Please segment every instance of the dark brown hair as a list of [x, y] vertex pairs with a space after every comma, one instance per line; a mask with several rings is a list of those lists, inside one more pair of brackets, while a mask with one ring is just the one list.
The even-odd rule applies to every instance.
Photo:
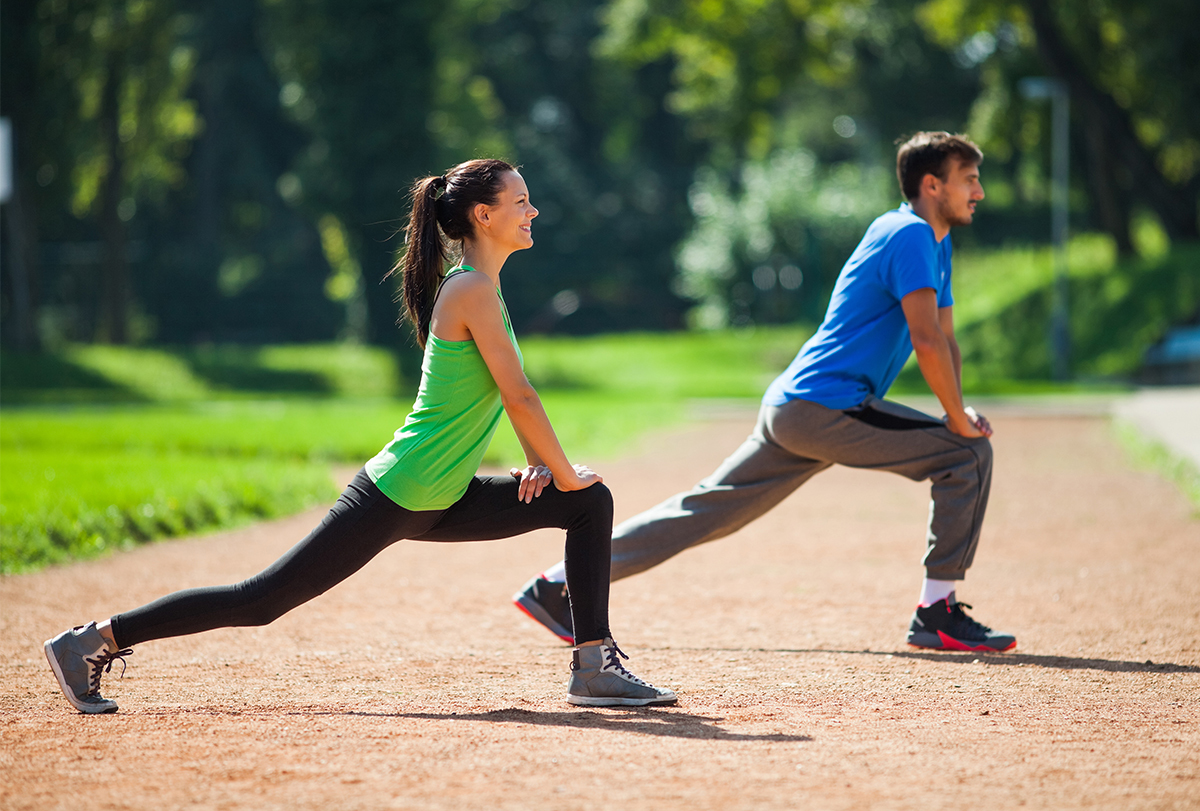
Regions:
[[504, 161], [492, 159], [466, 161], [440, 175], [417, 179], [410, 190], [412, 206], [405, 232], [406, 251], [384, 278], [400, 273], [403, 286], [397, 300], [403, 300], [404, 314], [415, 326], [419, 346], [424, 347], [427, 340], [434, 301], [450, 255], [450, 243], [460, 242], [474, 233], [474, 226], [470, 213], [477, 204], [494, 205], [504, 185], [506, 173], [516, 171], [515, 167]]
[[964, 135], [954, 135], [943, 131], [933, 132], [918, 132], [900, 144], [897, 155], [896, 170], [901, 189], [906, 199], [914, 200], [919, 196], [922, 178], [930, 173], [944, 182], [948, 178], [948, 158], [955, 157], [964, 163], [974, 165], [983, 162], [983, 152]]

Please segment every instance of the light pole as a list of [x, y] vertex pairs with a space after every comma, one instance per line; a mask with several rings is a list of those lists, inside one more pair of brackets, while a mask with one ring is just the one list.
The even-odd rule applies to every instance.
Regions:
[[1046, 77], [1026, 77], [1019, 82], [1019, 91], [1025, 98], [1036, 99], [1050, 98], [1052, 103], [1052, 209], [1051, 226], [1053, 250], [1054, 279], [1051, 330], [1052, 373], [1055, 380], [1066, 380], [1070, 375], [1070, 342], [1068, 308], [1068, 276], [1066, 247], [1068, 224], [1069, 144], [1069, 94], [1065, 83], [1058, 79]]

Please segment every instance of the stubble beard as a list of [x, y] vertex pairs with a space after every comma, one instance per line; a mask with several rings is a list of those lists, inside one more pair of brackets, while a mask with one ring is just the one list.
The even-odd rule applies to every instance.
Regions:
[[954, 210], [949, 202], [943, 202], [939, 207], [939, 213], [943, 220], [951, 227], [956, 227], [970, 225], [973, 220], [973, 212], [968, 208], [965, 209], [965, 213], [960, 213]]

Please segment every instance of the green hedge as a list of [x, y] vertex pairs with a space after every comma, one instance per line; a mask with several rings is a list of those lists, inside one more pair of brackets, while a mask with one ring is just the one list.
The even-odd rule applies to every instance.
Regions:
[[35, 450], [4, 450], [4, 481], [0, 498], [0, 573], [14, 573], [72, 559], [86, 558], [162, 537], [172, 537], [289, 514], [333, 498], [337, 493], [328, 466], [277, 459], [230, 460], [190, 454], [163, 455], [145, 452], [117, 454], [89, 449], [46, 448]]

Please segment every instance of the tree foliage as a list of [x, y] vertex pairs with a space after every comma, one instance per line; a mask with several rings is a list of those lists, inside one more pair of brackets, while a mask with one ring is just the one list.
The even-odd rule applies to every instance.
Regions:
[[1200, 191], [1200, 60], [1200, 7], [1185, 0], [1139, 3], [1122, 0], [1070, 0], [1049, 4], [1032, 0], [928, 0], [918, 14], [932, 38], [944, 45], [976, 50], [989, 68], [976, 122], [985, 140], [1010, 143], [1016, 140], [1001, 122], [1018, 120], [1028, 105], [1014, 92], [1016, 79], [1031, 68], [1027, 60], [991, 60], [997, 33], [1019, 42], [1025, 52], [1036, 53], [1043, 69], [1067, 83], [1077, 131], [1074, 143], [1086, 155], [1085, 174], [1097, 222], [1113, 236], [1123, 254], [1133, 251], [1130, 223], [1136, 203], [1152, 209], [1173, 239], [1200, 239], [1197, 202]]
[[392, 288], [378, 281], [396, 259], [411, 180], [475, 156], [496, 156], [521, 164], [542, 214], [535, 229], [537, 249], [513, 258], [505, 290], [519, 329], [570, 332], [682, 326], [689, 306], [694, 324], [818, 318], [833, 278], [867, 220], [900, 197], [890, 176], [896, 138], [920, 129], [968, 130], [985, 148], [986, 216], [962, 238], [987, 244], [1047, 237], [1048, 113], [1016, 91], [1021, 77], [1051, 73], [1070, 86], [1073, 115], [1072, 218], [1077, 227], [1104, 229], [1124, 254], [1135, 250], [1132, 222], [1150, 211], [1174, 240], [1197, 239], [1200, 178], [1200, 8], [1188, 0], [1065, 0], [1052, 4], [1021, 0], [757, 0], [211, 0], [12, 0], [1, 5], [4, 64], [0, 104], [15, 128], [16, 172], [13, 198], [4, 205], [1, 309], [4, 344], [28, 348], [43, 340], [204, 342], [351, 339], [402, 347]]

